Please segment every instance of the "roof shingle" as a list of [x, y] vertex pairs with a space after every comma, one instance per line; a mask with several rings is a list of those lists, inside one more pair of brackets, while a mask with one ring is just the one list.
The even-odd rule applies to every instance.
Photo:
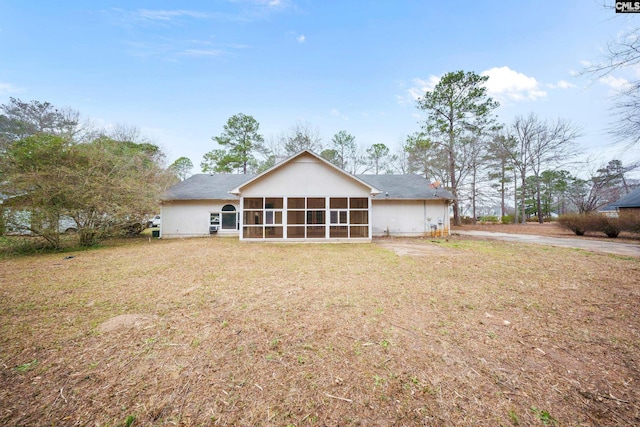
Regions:
[[[196, 174], [168, 189], [162, 200], [237, 200], [238, 197], [228, 192], [233, 189], [252, 179], [257, 175], [250, 174]], [[450, 192], [441, 188], [430, 187], [428, 180], [418, 175], [402, 175], [384, 174], [382, 175], [355, 175], [356, 178], [381, 191], [374, 199], [432, 200], [445, 199], [451, 200], [454, 198]]]
[[640, 207], [640, 187], [629, 193], [610, 205], [610, 206], [620, 208], [636, 208]]

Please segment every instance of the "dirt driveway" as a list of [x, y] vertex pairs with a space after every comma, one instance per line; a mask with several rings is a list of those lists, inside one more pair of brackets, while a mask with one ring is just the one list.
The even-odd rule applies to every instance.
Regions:
[[598, 240], [585, 240], [578, 238], [564, 238], [524, 234], [513, 234], [500, 232], [473, 230], [457, 230], [453, 232], [462, 235], [484, 238], [516, 242], [538, 244], [562, 247], [576, 248], [594, 252], [601, 252], [625, 256], [640, 257], [640, 245], [636, 244], [613, 242]]

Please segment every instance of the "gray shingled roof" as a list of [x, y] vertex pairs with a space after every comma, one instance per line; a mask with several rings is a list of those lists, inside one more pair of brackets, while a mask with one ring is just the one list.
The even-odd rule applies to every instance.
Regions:
[[256, 175], [250, 174], [196, 174], [168, 189], [165, 193], [163, 200], [239, 200], [237, 196], [228, 193], [228, 191], [253, 178]]
[[429, 181], [423, 177], [418, 175], [405, 175], [382, 174], [378, 175], [357, 175], [358, 178], [381, 191], [374, 199], [399, 199], [420, 200], [443, 199], [453, 200], [454, 196], [448, 191], [441, 188], [436, 189], [431, 187]]
[[624, 196], [614, 203], [610, 204], [611, 207], [624, 208], [636, 208], [640, 207], [640, 187]]
[[[231, 190], [254, 178], [256, 175], [228, 174], [196, 174], [168, 189], [162, 200], [238, 200], [237, 196], [227, 193]], [[407, 199], [411, 200], [454, 199], [453, 195], [448, 190], [430, 188], [428, 180], [418, 175], [397, 175], [386, 174], [382, 175], [355, 175], [359, 179], [382, 192], [374, 199]]]

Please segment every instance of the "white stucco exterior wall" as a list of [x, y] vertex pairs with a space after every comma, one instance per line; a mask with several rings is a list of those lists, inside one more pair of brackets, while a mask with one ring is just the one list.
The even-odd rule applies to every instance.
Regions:
[[[162, 203], [161, 214], [162, 220], [160, 228], [160, 237], [168, 238], [205, 236], [209, 236], [210, 214], [216, 212], [220, 212], [225, 204], [233, 205], [239, 211], [239, 201], [207, 200], [205, 201], [180, 201], [176, 202], [166, 201]], [[238, 230], [225, 230], [219, 229], [217, 235], [238, 235]]]
[[448, 204], [441, 200], [377, 200], [373, 198], [372, 203], [372, 236], [420, 236], [426, 234], [430, 234], [435, 230], [431, 227], [435, 225], [439, 235], [448, 235], [450, 231], [450, 221]]

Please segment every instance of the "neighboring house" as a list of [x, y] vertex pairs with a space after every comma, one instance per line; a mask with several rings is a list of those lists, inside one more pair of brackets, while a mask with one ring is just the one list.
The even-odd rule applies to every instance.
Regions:
[[618, 216], [618, 211], [617, 207], [614, 206], [615, 202], [603, 206], [598, 209], [597, 210], [598, 213], [611, 218], [617, 218]]
[[212, 234], [221, 235], [236, 235], [242, 240], [370, 241], [372, 236], [417, 236], [426, 234], [449, 235], [449, 205], [453, 198], [451, 193], [440, 188], [432, 188], [426, 179], [416, 175], [351, 175], [310, 151], [305, 150], [285, 160], [259, 175], [217, 174], [197, 174], [169, 189], [162, 199], [160, 236], [166, 238], [201, 236]]
[[621, 212], [632, 212], [640, 214], [640, 186], [615, 202], [608, 205], [610, 208], [614, 208]]

